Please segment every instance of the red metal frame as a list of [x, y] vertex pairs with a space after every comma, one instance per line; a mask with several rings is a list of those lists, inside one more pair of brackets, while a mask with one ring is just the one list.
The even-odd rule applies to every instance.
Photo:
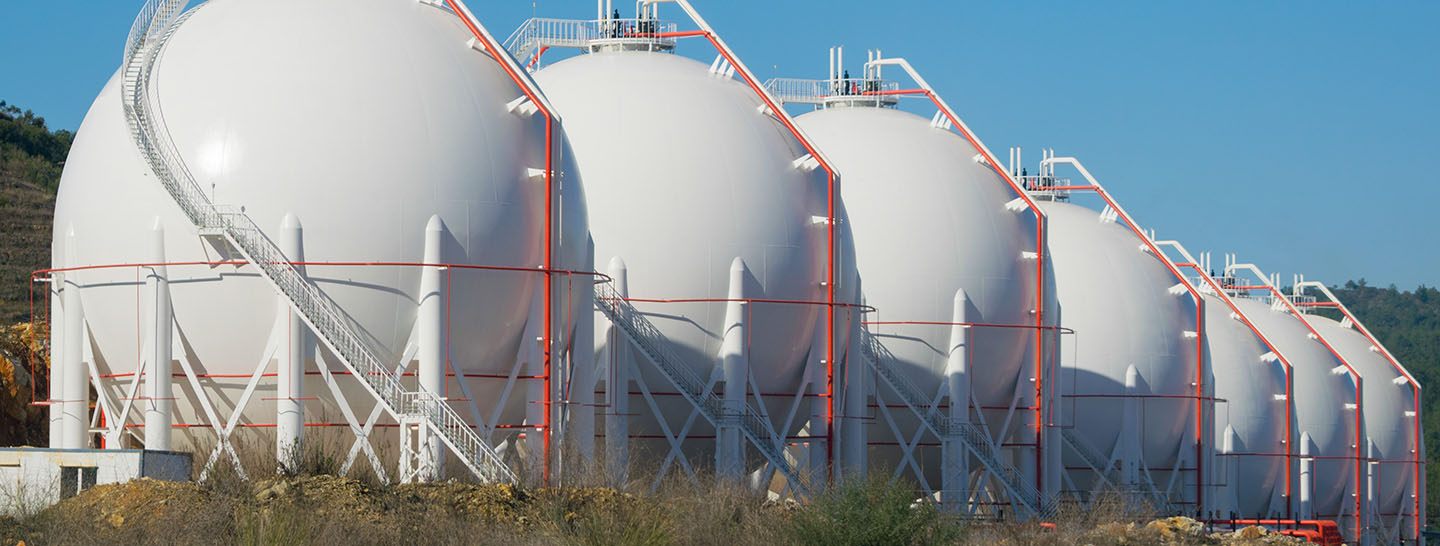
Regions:
[[1286, 425], [1285, 458], [1285, 479], [1286, 517], [1293, 517], [1292, 465], [1294, 456], [1293, 440], [1299, 437], [1295, 433], [1292, 365], [1261, 331], [1235, 304], [1223, 288], [1210, 277], [1198, 264], [1191, 262], [1174, 263], [1178, 267], [1188, 267], [1196, 271], [1199, 275], [1216, 293], [1227, 306], [1251, 331], [1262, 343], [1282, 363], [1285, 374], [1285, 390], [1286, 402], [1285, 421]]
[[1362, 384], [1363, 379], [1340, 353], [1313, 327], [1289, 298], [1267, 280], [1265, 285], [1249, 285], [1229, 287], [1233, 290], [1267, 290], [1273, 297], [1282, 302], [1294, 317], [1302, 323], [1314, 338], [1319, 341], [1346, 369], [1356, 384], [1354, 429], [1356, 437], [1355, 445], [1355, 456], [1345, 458], [1353, 458], [1355, 462], [1355, 474], [1353, 479], [1354, 495], [1354, 536], [1358, 539], [1361, 535], [1360, 521], [1362, 516], [1361, 512], [1362, 492], [1361, 482], [1365, 457], [1363, 453], [1365, 439], [1361, 433], [1363, 426]]
[[[860, 95], [921, 95], [931, 101], [946, 117], [959, 134], [979, 153], [984, 155], [986, 161], [1002, 178], [1018, 198], [1022, 199], [1034, 214], [1036, 227], [1036, 284], [1035, 323], [1038, 330], [1045, 327], [1045, 267], [1047, 252], [1044, 214], [1033, 199], [1015, 180], [1012, 174], [1006, 171], [999, 162], [957, 116], [932, 91], [925, 89], [904, 89], [898, 90], [864, 91]], [[1044, 488], [1044, 428], [1048, 425], [1053, 425], [1053, 409], [1047, 410], [1045, 390], [1049, 385], [1045, 380], [1047, 370], [1053, 376], [1054, 370], [1045, 365], [1044, 337], [1037, 334], [1035, 344], [1035, 384], [1034, 395], [1036, 399], [1034, 434], [1036, 448], [1035, 453], [1036, 484]]]
[[1412, 479], [1414, 513], [1412, 513], [1414, 537], [1418, 544], [1424, 523], [1420, 518], [1424, 508], [1420, 501], [1422, 494], [1420, 482], [1423, 476], [1425, 454], [1420, 452], [1420, 442], [1422, 438], [1421, 415], [1420, 403], [1421, 399], [1420, 385], [1414, 378], [1348, 309], [1344, 304], [1338, 301], [1316, 302], [1294, 304], [1303, 307], [1324, 307], [1338, 309], [1374, 347], [1381, 349], [1380, 352], [1402, 376], [1406, 378], [1413, 392], [1414, 432], [1414, 443], [1413, 448], [1415, 452], [1413, 459], [1415, 464]]
[[[826, 285], [826, 351], [825, 355], [826, 371], [826, 422], [825, 426], [827, 475], [833, 476], [835, 443], [830, 440], [834, 434], [835, 320], [835, 307], [840, 304], [835, 300], [836, 270], [836, 210], [838, 174], [818, 150], [793, 123], [780, 104], [775, 103], [759, 82], [753, 78], [748, 69], [737, 70], [744, 82], [765, 105], [827, 174], [827, 262]], [[744, 66], [712, 31], [705, 30], [694, 30], [653, 34], [657, 38], [704, 37], [728, 63], [737, 67]]]
[[546, 377], [543, 396], [546, 407], [544, 423], [542, 483], [550, 484], [552, 422], [551, 395], [553, 378], [552, 301], [552, 279], [553, 255], [552, 248], [554, 236], [553, 230], [554, 148], [553, 128], [555, 117], [548, 107], [532, 89], [528, 81], [521, 77], [504, 59], [510, 54], [490, 39], [487, 33], [483, 32], [469, 14], [468, 9], [463, 9], [457, 0], [444, 0], [445, 4], [456, 14], [478, 42], [483, 44], [485, 48], [545, 119], [545, 150], [544, 239], [543, 243], [544, 293], [544, 330], [542, 336], [544, 367]]
[[1203, 467], [1204, 463], [1204, 446], [1207, 435], [1204, 422], [1204, 395], [1205, 347], [1204, 298], [1189, 281], [1129, 216], [1103, 187], [1098, 184], [1092, 185], [1054, 186], [1045, 187], [1044, 190], [1053, 191], [1065, 190], [1093, 192], [1101, 198], [1109, 208], [1117, 212], [1119, 217], [1124, 223], [1142, 242], [1152, 255], [1156, 257], [1187, 290], [1195, 301], [1196, 341], [1196, 449], [1196, 469], [1195, 492], [1198, 505], [1203, 505], [1204, 491]]

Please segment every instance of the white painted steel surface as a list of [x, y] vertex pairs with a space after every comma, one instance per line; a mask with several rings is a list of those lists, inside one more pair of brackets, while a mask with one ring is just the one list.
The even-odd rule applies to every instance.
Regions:
[[[730, 265], [739, 256], [747, 269], [745, 298], [818, 302], [825, 301], [826, 249], [826, 178], [824, 170], [799, 167], [795, 161], [806, 155], [804, 148], [771, 114], [762, 111], [760, 99], [741, 82], [714, 73], [698, 61], [671, 54], [636, 51], [601, 51], [554, 62], [534, 74], [565, 121], [580, 170], [589, 186], [596, 261], [607, 262], [619, 256], [628, 268], [629, 297], [646, 299], [726, 299], [729, 294]], [[747, 310], [747, 348], [751, 374], [777, 426], [791, 408], [787, 397], [795, 395], [807, 363], [823, 359], [824, 305], [752, 303]], [[635, 303], [673, 344], [673, 349], [701, 378], [709, 378], [722, 344], [725, 302]], [[856, 301], [853, 247], [842, 207], [836, 206], [842, 229], [836, 231], [838, 301]], [[640, 367], [650, 388], [667, 392], [674, 389], [647, 364]], [[674, 397], [661, 397], [666, 406], [687, 413]], [[637, 423], [643, 434], [656, 434], [654, 426]]]
[[[1074, 330], [1073, 344], [1063, 350], [1061, 388], [1064, 392], [1066, 420], [1078, 434], [1107, 456], [1113, 453], [1121, 432], [1127, 368], [1133, 365], [1138, 374], [1137, 393], [1153, 397], [1139, 399], [1140, 454], [1135, 454], [1153, 474], [1175, 467], [1177, 455], [1187, 457], [1189, 467], [1194, 465], [1195, 385], [1198, 364], [1194, 340], [1185, 333], [1197, 331], [1195, 302], [1164, 264], [1145, 249], [1141, 240], [1128, 228], [1091, 209], [1063, 202], [1043, 201], [1039, 204], [1047, 216], [1050, 249], [1056, 282], [1056, 293], [1062, 313], [1061, 325]], [[1084, 466], [1084, 460], [1068, 450], [1064, 458], [1066, 467]]]
[[[1212, 474], [1224, 480], [1212, 480], [1229, 488], [1236, 505], [1228, 508], [1237, 511], [1241, 518], [1284, 517], [1284, 494], [1286, 438], [1286, 401], [1276, 397], [1285, 395], [1285, 366], [1221, 299], [1212, 293], [1206, 296], [1205, 330], [1207, 355], [1214, 374], [1214, 395], [1217, 399], [1214, 423], [1214, 445], [1223, 445], [1226, 427], [1231, 427], [1236, 435], [1233, 445], [1233, 475]], [[1225, 463], [1223, 455], [1216, 460]]]
[[[544, 118], [515, 115], [505, 107], [522, 93], [489, 56], [465, 46], [471, 35], [453, 13], [419, 2], [327, 0], [297, 4], [272, 0], [214, 0], [202, 5], [178, 27], [159, 59], [156, 75], [167, 127], [190, 168], [215, 202], [239, 205], [263, 228], [278, 234], [284, 214], [293, 213], [305, 226], [304, 257], [311, 262], [421, 262], [427, 221], [439, 214], [451, 231], [443, 252], [450, 263], [536, 268], [541, 264], [544, 183], [531, 180], [529, 169], [544, 168]], [[66, 261], [67, 242], [57, 237], [53, 252], [56, 267], [145, 262], [150, 254], [146, 237], [157, 216], [164, 227], [166, 257], [173, 262], [235, 260], [201, 239], [137, 154], [121, 111], [119, 78], [110, 80], [83, 122], [62, 178], [55, 216], [56, 234], [75, 227], [75, 259]], [[201, 374], [244, 375], [207, 380], [208, 398], [227, 416], [270, 339], [276, 311], [273, 292], [250, 266], [172, 266], [168, 270], [178, 337]], [[531, 312], [531, 298], [543, 284], [540, 273], [451, 269], [448, 321], [465, 327], [465, 335], [451, 337], [448, 357], [454, 373], [508, 374]], [[415, 325], [421, 268], [393, 266], [349, 267], [310, 265], [306, 273], [388, 354], [381, 357], [398, 363]], [[135, 286], [135, 269], [79, 271], [86, 316], [102, 375], [133, 372], [138, 342], [136, 326], [150, 320], [149, 294]], [[578, 177], [562, 143], [557, 168], [562, 175], [556, 267], [586, 270], [586, 209]], [[206, 422], [190, 389], [177, 389], [176, 424]], [[311, 419], [338, 420], [338, 409], [324, 396], [306, 406]], [[274, 423], [275, 407], [252, 402], [241, 423]], [[473, 381], [475, 397], [494, 403], [505, 381]], [[514, 396], [503, 421], [518, 422], [525, 402]], [[266, 377], [256, 397], [275, 398], [275, 381]], [[372, 402], [355, 386], [350, 401], [367, 408]], [[305, 392], [329, 393], [312, 374]], [[562, 325], [575, 316], [578, 304], [556, 314]], [[579, 294], [591, 289], [587, 277], [575, 279]], [[109, 382], [112, 395], [123, 398], [119, 383]]]
[[1340, 513], [1353, 514], [1353, 500], [1346, 494], [1353, 483], [1355, 472], [1353, 457], [1355, 453], [1354, 409], [1347, 409], [1346, 405], [1355, 403], [1355, 385], [1343, 366], [1318, 339], [1313, 339], [1305, 325], [1289, 313], [1256, 300], [1237, 298], [1236, 303], [1293, 366], [1293, 391], [1296, 416], [1296, 434], [1309, 434], [1314, 455], [1321, 458], [1314, 461], [1312, 504], [1315, 516], [1332, 520]]
[[[856, 246], [864, 251], [856, 258], [864, 281], [866, 303], [879, 309], [868, 321], [922, 321], [942, 324], [918, 325], [875, 324], [868, 327], [897, 358], [896, 364], [928, 399], [944, 389], [947, 361], [953, 353], [952, 340], [956, 293], [963, 290], [968, 300], [962, 322], [1015, 325], [1023, 328], [969, 328], [969, 347], [962, 347], [966, 383], [961, 402], [994, 408], [984, 420], [977, 416], [966, 419], [991, 423], [990, 435], [994, 438], [1020, 388], [1020, 407], [1033, 406], [1033, 354], [1036, 332], [1033, 328], [1037, 294], [1035, 259], [1023, 256], [1036, 245], [1035, 218], [1027, 211], [1006, 210], [1006, 203], [1015, 198], [1002, 176], [987, 165], [971, 159], [979, 152], [960, 135], [932, 126], [929, 120], [907, 112], [875, 107], [834, 107], [803, 114], [796, 121], [845, 175], [843, 191], [855, 229]], [[1033, 429], [1018, 424], [1033, 422], [1033, 412], [1023, 410], [1005, 433], [1005, 443], [1034, 443]], [[872, 449], [873, 464], [893, 467], [901, 464], [899, 449]], [[895, 442], [894, 435], [879, 421], [872, 428], [872, 442]], [[927, 464], [927, 479], [938, 485], [940, 464]], [[1054, 308], [1053, 294], [1044, 308]], [[895, 418], [911, 422], [905, 414]]]
[[[1415, 443], [1414, 389], [1407, 381], [1396, 382], [1402, 377], [1388, 359], [1359, 332], [1329, 318], [1315, 314], [1307, 314], [1306, 319], [1320, 334], [1363, 378], [1363, 395], [1365, 432], [1376, 448], [1376, 457], [1385, 461], [1413, 461], [1416, 456], [1411, 450]], [[1389, 515], [1414, 512], [1414, 506], [1409, 496], [1413, 491], [1414, 463], [1381, 462], [1378, 477], [1376, 507], [1379, 513]]]

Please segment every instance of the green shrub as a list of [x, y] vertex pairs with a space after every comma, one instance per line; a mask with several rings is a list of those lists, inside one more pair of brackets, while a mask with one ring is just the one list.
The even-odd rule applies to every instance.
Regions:
[[852, 482], [832, 489], [817, 497], [811, 505], [797, 511], [792, 518], [791, 533], [797, 543], [833, 546], [908, 546], [952, 543], [960, 538], [962, 528], [941, 514], [933, 503], [916, 501], [913, 486], [903, 483], [891, 483], [881, 478], [872, 478], [863, 482]]

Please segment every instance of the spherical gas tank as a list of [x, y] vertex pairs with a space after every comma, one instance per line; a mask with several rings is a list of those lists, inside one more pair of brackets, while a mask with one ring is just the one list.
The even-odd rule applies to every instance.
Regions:
[[[1120, 438], [1127, 403], [1136, 406], [1142, 460], [1152, 473], [1173, 467], [1183, 441], [1194, 432], [1198, 359], [1194, 332], [1198, 331], [1196, 301], [1164, 264], [1145, 249], [1141, 240], [1129, 229], [1091, 209], [1064, 202], [1041, 201], [1040, 206], [1047, 216], [1048, 242], [1056, 279], [1056, 293], [1061, 311], [1061, 325], [1074, 331], [1062, 353], [1062, 390], [1070, 402], [1065, 410], [1077, 433], [1103, 454], [1109, 454]], [[1066, 467], [1084, 466], [1083, 460], [1067, 452]], [[1127, 390], [1128, 370], [1134, 367], [1135, 385]]]
[[[1314, 338], [1302, 322], [1287, 312], [1256, 300], [1237, 299], [1236, 303], [1291, 365], [1297, 442], [1302, 433], [1308, 433], [1311, 440], [1312, 454], [1318, 458], [1314, 461], [1313, 510], [1317, 519], [1332, 519], [1342, 513], [1354, 513], [1345, 490], [1352, 485], [1354, 478], [1355, 410], [1346, 407], [1355, 402], [1356, 387], [1344, 365], [1319, 340]], [[1297, 443], [1294, 452], [1299, 455], [1303, 446]]]
[[[282, 241], [282, 219], [291, 214], [302, 228], [304, 272], [341, 308], [386, 364], [398, 363], [415, 328], [421, 266], [338, 266], [323, 262], [423, 262], [432, 216], [443, 222], [442, 258], [450, 264], [536, 268], [543, 264], [544, 184], [530, 180], [526, 169], [544, 166], [545, 120], [511, 114], [505, 106], [522, 92], [491, 57], [464, 46], [471, 34], [453, 13], [422, 3], [387, 0], [211, 0], [184, 15], [156, 60], [154, 93], [171, 141], [207, 197], [216, 204], [239, 206], [272, 241]], [[84, 120], [67, 161], [56, 203], [53, 260], [57, 267], [168, 262], [167, 270], [180, 351], [221, 395], [214, 397], [223, 414], [276, 341], [277, 293], [219, 238], [201, 237], [151, 171], [130, 135], [119, 73], [103, 89]], [[543, 275], [527, 272], [451, 268], [446, 274], [450, 367], [458, 374], [509, 374]], [[84, 313], [102, 374], [133, 374], [153, 298], [145, 283], [150, 269], [120, 268], [78, 271]], [[556, 137], [560, 237], [555, 252], [557, 268], [588, 270], [585, 198], [562, 134]], [[177, 386], [177, 423], [208, 422], [192, 393]], [[324, 400], [306, 406], [339, 418], [326, 388], [313, 376], [307, 390]], [[273, 405], [254, 403], [243, 423], [275, 422]], [[476, 385], [475, 397], [493, 399], [505, 385], [503, 379]], [[268, 377], [254, 399], [276, 399]], [[349, 401], [368, 406], [370, 398], [356, 387]], [[163, 254], [152, 242], [156, 225], [163, 229]], [[525, 409], [518, 396], [509, 413]], [[574, 317], [578, 306], [560, 312]]]
[[1310, 314], [1305, 317], [1320, 334], [1363, 378], [1362, 397], [1365, 431], [1376, 450], [1373, 456], [1381, 461], [1377, 488], [1380, 514], [1413, 513], [1414, 507], [1407, 505], [1408, 495], [1414, 489], [1415, 467], [1414, 459], [1416, 417], [1415, 394], [1412, 386], [1378, 348], [1358, 330], [1321, 315]]
[[[1036, 341], [1035, 314], [1039, 296], [1037, 281], [1043, 274], [1034, 258], [1037, 225], [1033, 212], [1006, 210], [1006, 204], [1016, 197], [1003, 177], [992, 168], [971, 159], [979, 152], [960, 135], [931, 126], [929, 120], [900, 110], [874, 107], [832, 107], [798, 116], [797, 122], [844, 174], [843, 192], [862, 254], [858, 259], [867, 304], [877, 308], [870, 328], [902, 362], [914, 383], [931, 394], [940, 387], [952, 346], [950, 321], [1013, 327], [970, 327], [968, 382], [977, 404], [987, 407], [1009, 407], [1022, 372], [1033, 367], [1025, 357]], [[955, 318], [955, 299], [963, 290], [966, 314]], [[1053, 310], [1053, 297], [1045, 309]]]
[[[1283, 495], [1286, 476], [1285, 453], [1287, 404], [1276, 397], [1286, 395], [1284, 366], [1223, 299], [1208, 293], [1205, 297], [1205, 329], [1206, 349], [1214, 379], [1215, 412], [1213, 444], [1218, 455], [1225, 446], [1227, 427], [1234, 435], [1231, 446], [1235, 474], [1227, 476], [1226, 482], [1232, 491], [1233, 507], [1242, 518], [1266, 518], [1274, 515], [1271, 510], [1282, 509], [1277, 500]], [[1221, 456], [1216, 463], [1226, 465], [1227, 461]]]
[[[627, 268], [629, 296], [699, 378], [709, 377], [723, 339], [731, 267], [738, 257], [746, 268], [738, 294], [751, 301], [746, 310], [746, 350], [755, 386], [765, 394], [795, 395], [817, 328], [822, 330], [827, 266], [827, 179], [825, 171], [796, 164], [807, 152], [775, 117], [762, 111], [760, 99], [742, 82], [714, 75], [699, 61], [668, 53], [637, 51], [599, 51], [561, 60], [534, 73], [563, 119], [575, 149], [577, 163], [588, 185], [597, 264], [620, 258]], [[840, 300], [854, 301], [853, 264], [840, 276]], [[839, 229], [836, 244], [840, 257], [854, 264], [848, 231]]]

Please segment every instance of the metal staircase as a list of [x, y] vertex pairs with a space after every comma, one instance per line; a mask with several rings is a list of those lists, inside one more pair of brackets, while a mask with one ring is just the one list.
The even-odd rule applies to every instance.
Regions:
[[1015, 468], [998, 457], [994, 446], [984, 431], [970, 422], [952, 419], [942, 414], [930, 404], [930, 399], [901, 372], [895, 364], [898, 360], [874, 334], [861, 330], [861, 345], [865, 358], [880, 377], [924, 423], [929, 429], [943, 440], [957, 440], [991, 472], [1014, 499], [1040, 518], [1049, 518], [1056, 513], [1056, 503], [1046, 501], [1038, 489]]
[[746, 403], [743, 415], [728, 411], [723, 400], [708, 388], [709, 384], [694, 373], [692, 368], [671, 348], [670, 343], [653, 323], [627, 301], [608, 283], [595, 284], [595, 303], [597, 308], [632, 341], [635, 347], [679, 390], [681, 395], [695, 407], [705, 419], [718, 428], [723, 425], [738, 426], [745, 437], [789, 482], [791, 486], [799, 495], [808, 497], [811, 490], [808, 481], [790, 463], [783, 450], [785, 440], [754, 407]]
[[262, 273], [263, 277], [288, 300], [293, 310], [317, 335], [320, 340], [398, 421], [405, 417], [425, 422], [480, 480], [514, 482], [517, 478], [496, 453], [446, 402], [428, 391], [407, 391], [358, 332], [358, 328], [332, 300], [300, 274], [283, 253], [239, 207], [215, 206], [194, 179], [171, 139], [151, 91], [155, 63], [173, 31], [181, 24], [188, 0], [148, 0], [132, 27], [124, 54], [124, 109], [133, 140], [155, 175], [202, 236], [222, 237]]
[[1064, 428], [1061, 433], [1064, 440], [1091, 468], [1095, 470], [1100, 479], [1115, 488], [1124, 481], [1118, 469], [1111, 466], [1107, 457], [1098, 451], [1087, 441], [1071, 428]]
[[[1156, 503], [1156, 508], [1166, 513], [1178, 513], [1175, 508], [1166, 497], [1153, 487], [1145, 487], [1140, 484], [1127, 484], [1119, 468], [1109, 464], [1109, 458], [1102, 454], [1091, 444], [1072, 429], [1067, 428], [1062, 430], [1062, 436], [1067, 445], [1078, 455], [1095, 471], [1100, 480], [1117, 492], [1148, 497]], [[1099, 471], [1105, 469], [1104, 473]]]

